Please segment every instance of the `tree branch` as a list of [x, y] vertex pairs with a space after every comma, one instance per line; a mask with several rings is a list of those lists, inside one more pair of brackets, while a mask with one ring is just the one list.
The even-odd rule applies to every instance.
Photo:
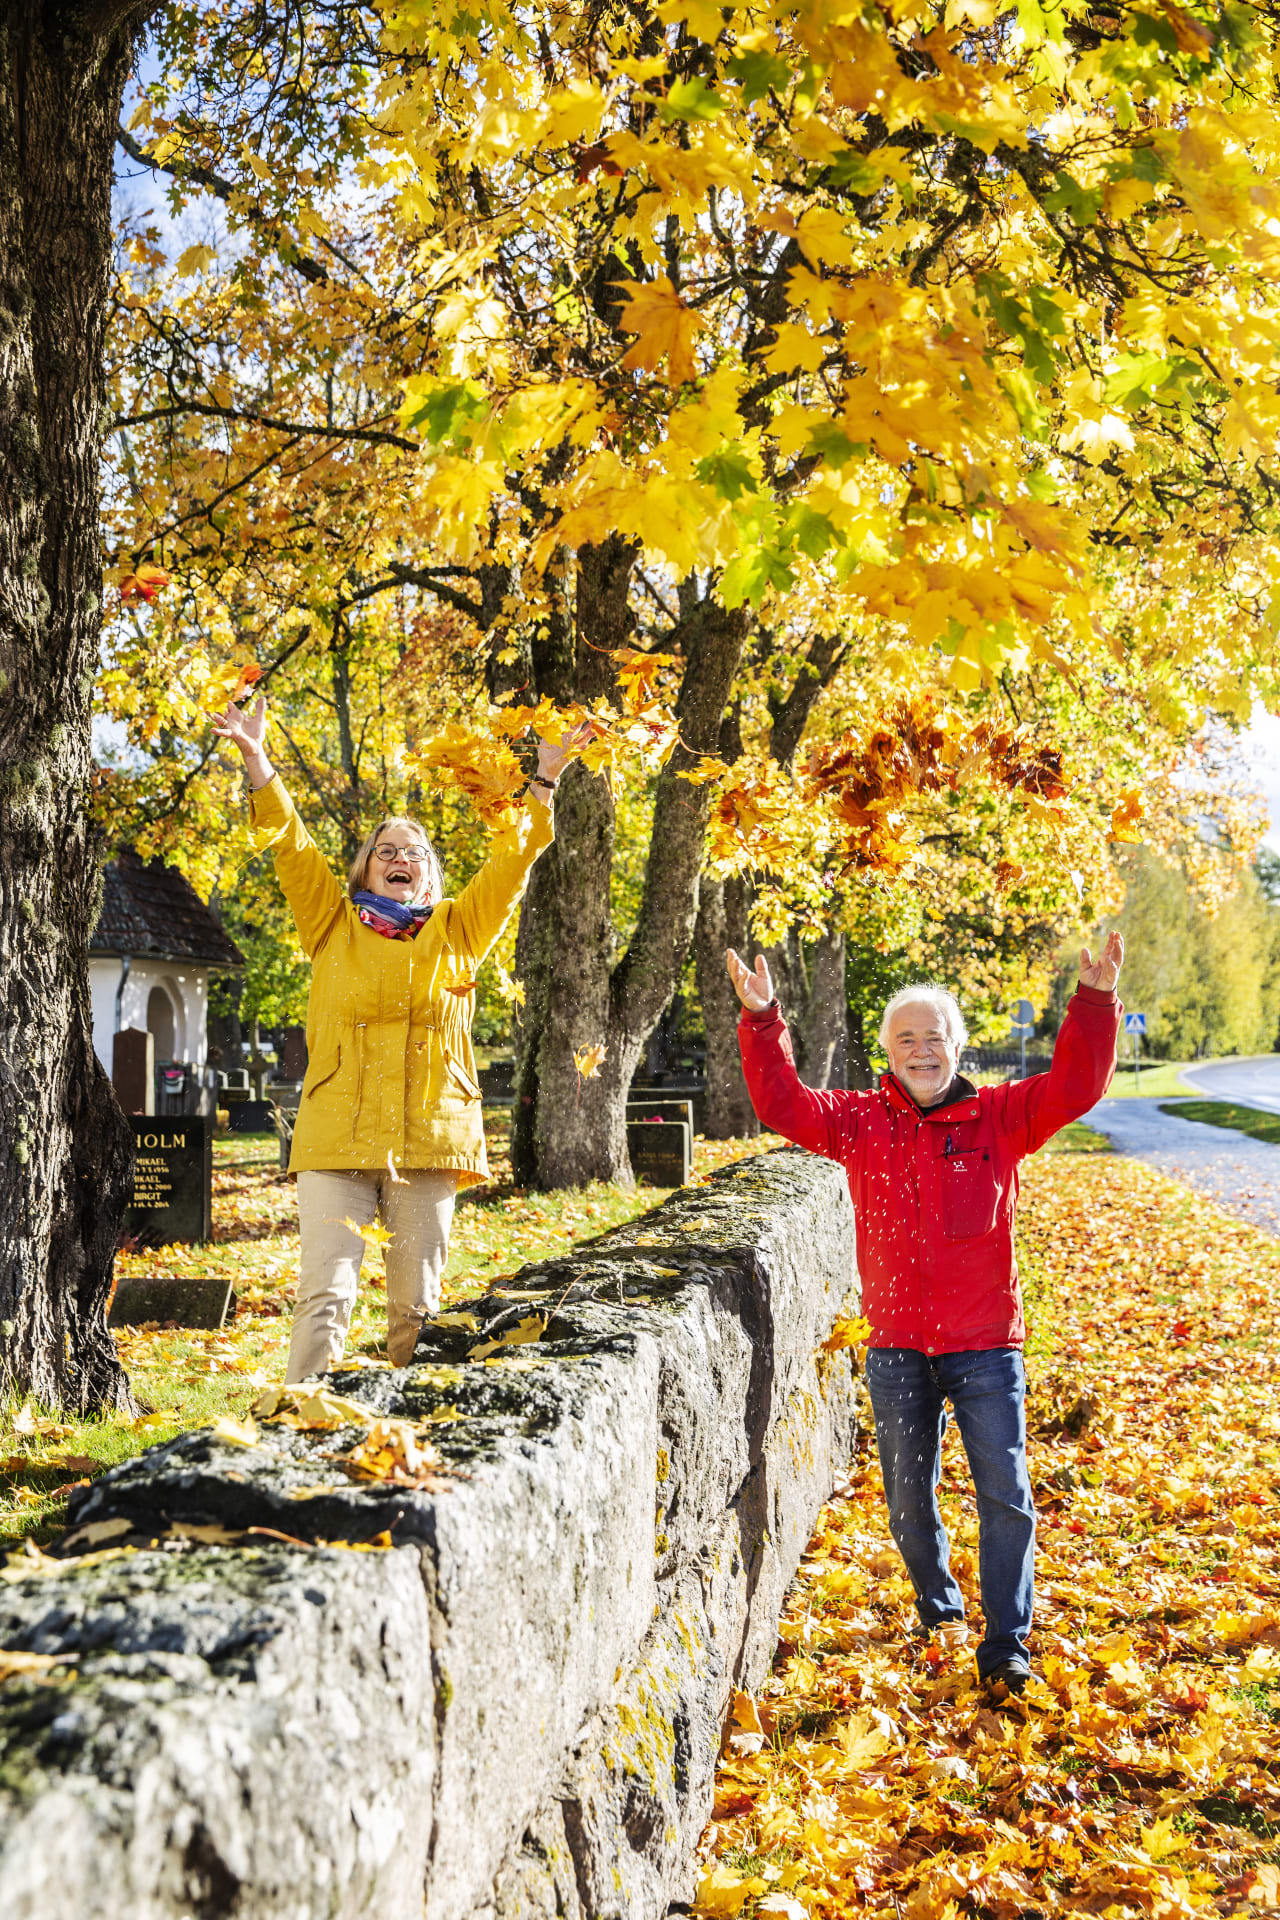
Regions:
[[[136, 162], [153, 170], [163, 172], [180, 182], [200, 186], [227, 203], [242, 192], [229, 181], [201, 164], [177, 159], [161, 161], [142, 147], [127, 129], [120, 125], [117, 129], [117, 141]], [[314, 284], [327, 285], [331, 276], [320, 263], [300, 252], [292, 241], [285, 242], [277, 224], [255, 203], [248, 203], [244, 208], [245, 213], [269, 234], [280, 257]]]
[[296, 440], [311, 435], [327, 438], [353, 440], [389, 445], [415, 453], [421, 451], [419, 443], [402, 436], [375, 428], [332, 426], [322, 422], [291, 422], [252, 411], [193, 400], [184, 400], [170, 406], [152, 408], [131, 416], [118, 416], [111, 423], [110, 430], [114, 431], [191, 414], [257, 425], [289, 435]]

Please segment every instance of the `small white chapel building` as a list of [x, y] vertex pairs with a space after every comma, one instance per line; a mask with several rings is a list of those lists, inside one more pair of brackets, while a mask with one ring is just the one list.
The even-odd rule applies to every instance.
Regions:
[[[166, 1064], [185, 1066], [192, 1094], [204, 1081], [208, 1053], [207, 1018], [210, 976], [243, 970], [245, 957], [205, 903], [178, 871], [157, 860], [145, 862], [133, 848], [123, 848], [105, 868], [102, 912], [89, 946], [94, 1050], [110, 1076], [112, 1069], [115, 1034], [123, 1029], [141, 1029], [153, 1035], [156, 1071]], [[197, 1110], [194, 1098], [185, 1110]]]

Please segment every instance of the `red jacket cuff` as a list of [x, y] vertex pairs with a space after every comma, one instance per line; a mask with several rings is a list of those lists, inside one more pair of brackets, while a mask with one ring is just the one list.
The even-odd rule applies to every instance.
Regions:
[[1113, 1006], [1117, 1004], [1118, 996], [1116, 989], [1108, 990], [1099, 989], [1077, 982], [1076, 997], [1080, 998], [1087, 1004]]
[[743, 1006], [740, 1016], [739, 1025], [746, 1024], [756, 1026], [763, 1026], [781, 1018], [781, 1010], [779, 1001], [776, 996], [764, 1010], [754, 1011]]

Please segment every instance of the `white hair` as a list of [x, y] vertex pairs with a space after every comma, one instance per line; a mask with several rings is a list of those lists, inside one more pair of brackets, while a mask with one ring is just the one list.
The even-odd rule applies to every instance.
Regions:
[[881, 1049], [887, 1052], [891, 1021], [894, 1014], [904, 1006], [915, 1003], [925, 1004], [933, 1008], [944, 1031], [953, 1043], [958, 1057], [968, 1040], [968, 1031], [957, 1000], [949, 991], [928, 983], [918, 983], [904, 987], [892, 996], [884, 1010], [879, 1030], [878, 1038]]

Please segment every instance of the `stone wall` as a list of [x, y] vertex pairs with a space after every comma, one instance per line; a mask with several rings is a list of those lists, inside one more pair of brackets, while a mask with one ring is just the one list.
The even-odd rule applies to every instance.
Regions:
[[[821, 1347], [854, 1288], [852, 1211], [840, 1168], [789, 1150], [745, 1161], [565, 1258], [528, 1269], [477, 1308], [483, 1331], [429, 1327], [409, 1369], [337, 1372], [331, 1389], [383, 1413], [426, 1423], [448, 1470], [432, 1487], [353, 1483], [334, 1456], [359, 1436], [265, 1424], [250, 1448], [192, 1432], [102, 1476], [74, 1504], [67, 1562], [0, 1583], [0, 1647], [61, 1662], [0, 1685], [0, 1912], [9, 1920], [347, 1920], [553, 1920], [656, 1920], [692, 1897], [692, 1850], [709, 1814], [720, 1733], [734, 1687], [758, 1685], [769, 1668], [784, 1589], [857, 1433], [857, 1386], [846, 1352]], [[468, 1362], [468, 1348], [536, 1311], [551, 1315], [542, 1339]]]

